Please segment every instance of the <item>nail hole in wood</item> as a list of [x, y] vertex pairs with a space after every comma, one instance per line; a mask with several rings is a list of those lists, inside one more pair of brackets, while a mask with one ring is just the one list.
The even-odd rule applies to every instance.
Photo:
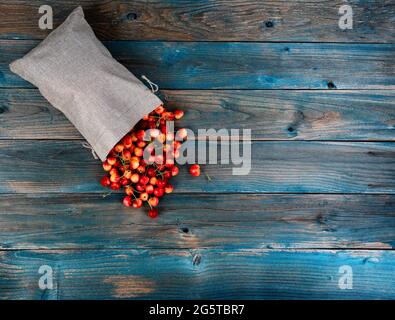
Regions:
[[294, 128], [292, 127], [288, 127], [287, 131], [288, 130], [290, 132], [294, 132]]

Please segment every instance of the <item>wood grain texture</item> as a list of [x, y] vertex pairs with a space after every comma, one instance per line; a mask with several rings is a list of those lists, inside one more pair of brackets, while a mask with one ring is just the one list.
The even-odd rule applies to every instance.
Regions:
[[147, 208], [137, 210], [123, 207], [121, 194], [104, 197], [92, 194], [78, 195], [74, 194], [42, 195], [33, 194], [23, 195], [0, 195], [0, 249], [74, 249], [78, 248], [91, 249], [116, 248], [120, 249], [153, 248], [180, 248], [197, 249], [202, 247], [259, 249], [264, 248], [274, 249], [285, 248], [335, 248], [390, 249], [395, 246], [395, 195], [333, 195], [311, 194], [307, 195], [277, 194], [264, 195], [260, 194], [239, 195], [235, 194], [182, 194], [166, 196], [159, 207], [160, 217], [154, 221], [147, 216]]
[[[252, 142], [251, 169], [248, 175], [242, 176], [232, 175], [232, 168], [239, 167], [228, 164], [211, 164], [203, 166], [203, 173], [200, 177], [192, 179], [184, 166], [179, 176], [173, 181], [178, 192], [245, 192], [336, 193], [395, 193], [395, 145], [391, 143], [381, 143], [369, 142], [365, 143], [281, 141], [282, 142]], [[81, 146], [81, 141], [0, 141], [0, 193], [93, 192], [102, 192], [105, 190], [97, 183], [104, 173], [99, 161], [93, 159], [90, 151]], [[205, 176], [205, 172], [212, 178], [210, 182]], [[221, 152], [217, 151], [218, 158]], [[245, 162], [244, 167], [249, 165]]]
[[[182, 108], [186, 111], [185, 116], [177, 125], [189, 128], [195, 132], [202, 128], [226, 129], [252, 129], [252, 138], [256, 140], [366, 140], [395, 141], [395, 91], [389, 90], [332, 91], [244, 90], [163, 90], [160, 95], [170, 109]], [[58, 111], [49, 104], [36, 89], [0, 89], [0, 139], [83, 139], [76, 128]]]
[[[270, 1], [250, 0], [223, 0], [219, 1], [199, 0], [177, 0], [129, 1], [87, 0], [79, 1], [74, 0], [62, 1], [48, 0], [44, 3], [52, 6], [54, 14], [54, 27], [58, 26], [76, 6], [82, 5], [88, 21], [100, 39], [117, 40], [140, 40], [245, 41], [348, 42], [378, 42], [385, 43], [394, 42], [395, 38], [394, 18], [395, 8], [392, 0], [351, 0], [346, 3], [340, 0], [330, 1], [290, 1], [274, 0]], [[51, 31], [38, 28], [38, 9], [43, 3], [37, 0], [1, 0], [0, 5], [0, 37], [19, 39], [42, 39]], [[354, 13], [353, 30], [343, 30], [339, 28], [338, 23], [340, 17], [339, 8], [345, 4], [350, 5]]]
[[[105, 43], [115, 58], [137, 76], [145, 75], [164, 89], [326, 89], [330, 88], [345, 89], [395, 89], [395, 44], [347, 44], [283, 43], [255, 43], [165, 42], [110, 41]], [[32, 87], [28, 83], [9, 70], [9, 63], [25, 54], [39, 43], [38, 41], [20, 40], [0, 40], [0, 87]]]
[[[125, 299], [395, 299], [395, 276], [393, 269], [395, 258], [395, 251], [372, 251], [366, 250], [320, 251], [227, 250], [130, 250], [36, 251], [0, 251], [0, 296], [4, 299], [108, 299], [112, 298]], [[37, 271], [41, 265], [51, 266], [54, 271], [54, 290], [39, 290], [37, 283], [40, 276]], [[352, 267], [354, 281], [352, 290], [343, 290], [339, 288], [339, 268], [345, 265]]]

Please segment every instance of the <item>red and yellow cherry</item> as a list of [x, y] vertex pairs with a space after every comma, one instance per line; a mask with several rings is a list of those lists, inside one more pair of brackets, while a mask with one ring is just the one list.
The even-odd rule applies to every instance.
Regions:
[[119, 182], [112, 182], [110, 186], [110, 189], [114, 190], [118, 190], [122, 187], [121, 186]]
[[124, 174], [122, 175], [127, 179], [131, 179], [132, 173], [132, 171], [130, 170], [125, 170]]
[[156, 185], [158, 180], [156, 177], [151, 177], [149, 181], [150, 184], [152, 185]]
[[140, 157], [144, 156], [143, 155], [143, 149], [139, 147], [136, 147], [134, 150], [134, 152], [135, 156]]
[[134, 188], [130, 186], [126, 186], [124, 190], [126, 192], [124, 193], [128, 195], [132, 195], [134, 194], [133, 189]]
[[122, 158], [127, 161], [129, 161], [131, 159], [132, 155], [130, 151], [126, 149], [122, 152]]
[[129, 184], [129, 180], [124, 177], [121, 177], [119, 181], [119, 183], [123, 186], [125, 186]]
[[140, 199], [143, 201], [147, 201], [149, 197], [148, 193], [146, 192], [142, 192], [140, 195]]
[[147, 186], [146, 184], [145, 191], [146, 192], [149, 194], [152, 194], [154, 191], [154, 186], [150, 184], [148, 184]]
[[107, 163], [112, 166], [116, 164], [117, 160], [115, 157], [108, 157], [107, 159]]
[[165, 192], [165, 189], [161, 188], [155, 188], [154, 191], [154, 195], [159, 198], [163, 196]]
[[186, 139], [188, 134], [186, 129], [184, 128], [182, 128], [177, 131], [177, 136], [178, 138], [183, 140]]
[[132, 157], [130, 161], [130, 166], [132, 169], [136, 169], [140, 166], [140, 162], [138, 157]]
[[121, 153], [124, 149], [124, 145], [122, 144], [117, 144], [114, 148], [115, 151], [119, 153]]
[[109, 164], [107, 160], [103, 162], [103, 167], [104, 171], [108, 172], [109, 171], [112, 169], [112, 165]]
[[135, 187], [138, 192], [143, 192], [145, 189], [145, 185], [144, 185], [140, 183], [137, 183]]
[[184, 116], [184, 111], [180, 110], [175, 110], [174, 113], [175, 119], [179, 120], [180, 119]]
[[111, 182], [108, 176], [104, 176], [101, 180], [100, 182], [102, 186], [107, 187], [111, 185]]
[[164, 191], [168, 194], [173, 192], [174, 188], [171, 184], [167, 184], [165, 187]]
[[147, 169], [147, 176], [152, 177], [154, 177], [156, 174], [156, 170], [153, 168], [151, 167]]
[[138, 167], [137, 167], [136, 171], [140, 173], [144, 173], [146, 169], [145, 170], [145, 166], [141, 165]]
[[133, 173], [130, 179], [132, 182], [133, 183], [138, 183], [140, 179], [140, 177], [138, 173], [134, 173], [134, 175]]
[[149, 198], [148, 203], [149, 203], [151, 207], [155, 207], [159, 204], [159, 200], [158, 198], [154, 196], [154, 197]]
[[134, 208], [141, 208], [143, 204], [143, 201], [141, 199], [138, 199], [134, 200], [132, 204]]
[[110, 181], [113, 182], [119, 182], [121, 178], [119, 174], [115, 174], [110, 176]]
[[191, 175], [196, 177], [199, 176], [200, 176], [200, 166], [198, 164], [194, 164], [190, 166], [189, 171]]
[[160, 106], [159, 106], [154, 110], [156, 114], [157, 113], [159, 115], [161, 115], [165, 110], [165, 109], [162, 105]]
[[145, 135], [145, 131], [143, 130], [138, 130], [135, 135], [136, 135], [137, 140], [144, 140]]
[[166, 135], [163, 133], [160, 134], [156, 137], [158, 138], [156, 138], [159, 143], [163, 144], [166, 140]]
[[130, 196], [126, 196], [125, 198], [124, 196], [123, 202], [124, 206], [129, 207], [132, 205], [132, 200]]
[[177, 176], [179, 172], [179, 168], [175, 166], [174, 165], [171, 169], [171, 175], [173, 176]]
[[162, 176], [164, 177], [162, 178], [169, 179], [172, 177], [171, 171], [167, 171], [165, 172], [164, 172]]
[[167, 180], [158, 179], [157, 184], [158, 188], [164, 188], [166, 186], [167, 182]]
[[132, 137], [130, 135], [126, 135], [123, 139], [122, 142], [125, 147], [126, 148], [130, 148], [132, 146], [133, 142]]
[[118, 169], [116, 168], [112, 168], [109, 172], [110, 175], [119, 175]]
[[141, 176], [140, 178], [140, 182], [141, 184], [146, 185], [149, 181], [149, 177], [145, 176]]
[[158, 216], [158, 210], [155, 208], [151, 209], [150, 208], [148, 215], [149, 217], [154, 219], [155, 218]]

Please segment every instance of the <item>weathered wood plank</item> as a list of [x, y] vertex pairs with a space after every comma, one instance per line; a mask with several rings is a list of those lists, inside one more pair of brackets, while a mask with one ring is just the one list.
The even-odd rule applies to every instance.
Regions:
[[[118, 60], [138, 76], [145, 74], [163, 89], [313, 89], [325, 89], [329, 88], [348, 89], [395, 89], [395, 44], [337, 44], [293, 43], [262, 43], [156, 42], [111, 41], [105, 43], [114, 56]], [[8, 66], [10, 62], [22, 56], [38, 44], [38, 41], [20, 40], [0, 40], [0, 87], [32, 87], [28, 83], [10, 71]]]
[[[212, 164], [203, 166], [203, 174], [197, 178], [191, 178], [184, 167], [174, 183], [178, 192], [245, 192], [336, 193], [395, 193], [395, 146], [392, 142], [380, 143], [373, 142], [359, 143], [337, 142], [278, 141], [276, 142], [253, 142], [251, 157], [252, 161], [250, 174], [243, 176], [232, 175], [232, 169], [239, 166], [228, 164]], [[93, 192], [104, 192], [98, 182], [103, 173], [99, 160], [93, 159], [89, 150], [83, 148], [80, 141], [7, 141], [0, 141], [0, 193]], [[204, 173], [208, 174], [212, 181], [208, 181]], [[248, 168], [248, 162], [244, 161], [243, 167]], [[245, 154], [245, 160], [249, 159]], [[222, 153], [217, 151], [218, 156]]]
[[[120, 250], [108, 251], [104, 250], [62, 251], [0, 251], [0, 297], [4, 299], [107, 299], [111, 298], [132, 299], [326, 299], [395, 299], [395, 274], [393, 270], [395, 259], [395, 251], [347, 251], [276, 251], [270, 250], [222, 251], [223, 250], [166, 250], [134, 251]], [[52, 266], [54, 278], [54, 289], [44, 291], [39, 289], [38, 282], [40, 275], [37, 270], [43, 265]], [[353, 289], [345, 290], [340, 288], [341, 266], [348, 266], [352, 268], [353, 280]]]
[[[285, 1], [277, 0], [269, 1], [251, 0], [243, 1], [239, 0], [225, 1], [194, 0], [190, 1], [168, 0], [140, 1], [74, 0], [62, 1], [47, 0], [45, 4], [52, 5], [56, 28], [76, 6], [83, 5], [87, 19], [100, 39], [114, 40], [179, 40], [250, 41], [343, 42], [394, 42], [395, 38], [394, 18], [395, 8], [393, 1], [389, 0], [352, 0], [345, 3], [351, 6], [354, 15], [352, 31], [339, 29], [339, 8], [344, 5], [344, 1]], [[38, 26], [38, 9], [43, 3], [36, 0], [13, 1], [3, 0], [0, 4], [0, 38], [43, 39], [50, 31], [40, 30]]]
[[104, 198], [100, 195], [89, 194], [81, 195], [35, 195], [0, 195], [0, 249], [50, 249], [155, 248], [184, 248], [195, 249], [203, 247], [228, 248], [334, 248], [389, 249], [395, 247], [395, 195], [331, 195], [311, 194], [307, 195], [257, 194], [240, 195], [208, 194], [181, 194], [167, 196], [160, 205], [160, 217], [154, 221], [147, 216], [147, 208], [137, 210], [123, 207], [121, 203], [122, 195], [118, 194]]
[[[184, 119], [179, 122], [179, 126], [191, 128], [194, 132], [201, 128], [211, 128], [218, 130], [223, 128], [252, 129], [252, 138], [258, 140], [365, 140], [395, 141], [395, 91], [390, 90], [356, 91], [311, 91], [265, 90], [261, 91], [197, 90], [164, 90], [159, 94], [170, 108], [184, 107], [186, 113]], [[71, 123], [45, 100], [36, 89], [0, 89], [0, 139], [82, 139], [82, 137]]]

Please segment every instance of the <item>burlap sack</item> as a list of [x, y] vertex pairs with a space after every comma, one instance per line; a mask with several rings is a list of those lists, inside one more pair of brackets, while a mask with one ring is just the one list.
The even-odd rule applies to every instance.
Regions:
[[12, 71], [39, 88], [42, 95], [56, 108], [64, 113], [91, 145], [101, 160], [104, 160], [109, 152], [120, 139], [144, 116], [160, 105], [162, 101], [131, 73], [114, 59], [109, 52], [96, 37], [84, 17], [82, 8], [78, 6], [63, 23], [35, 48], [22, 58], [11, 63], [10, 67]]

